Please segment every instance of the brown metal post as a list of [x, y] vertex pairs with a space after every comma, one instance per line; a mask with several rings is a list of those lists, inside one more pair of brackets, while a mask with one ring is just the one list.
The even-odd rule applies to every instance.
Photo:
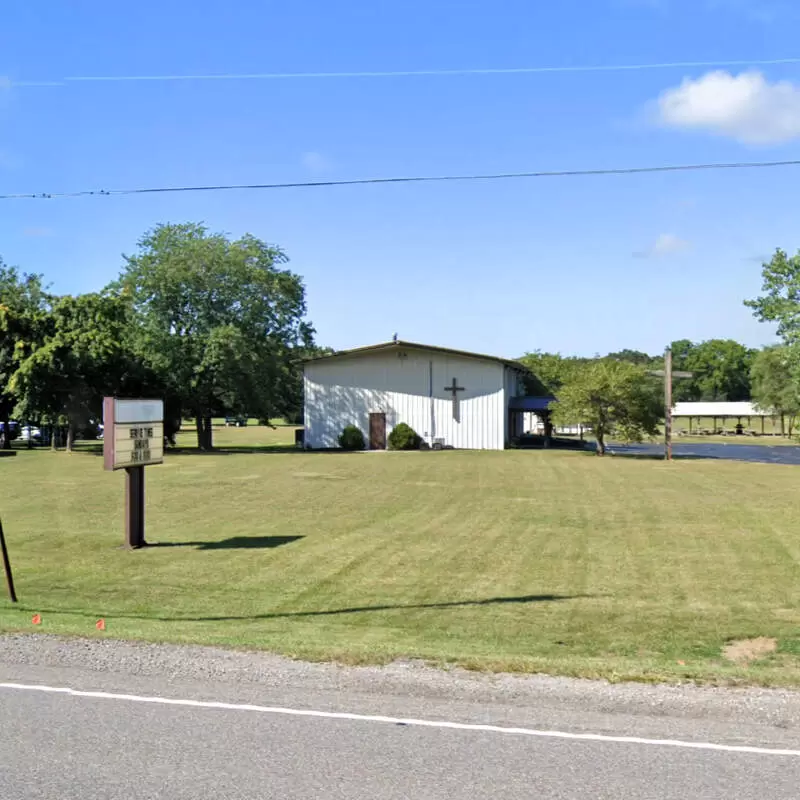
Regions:
[[2, 525], [2, 521], [0, 521], [0, 548], [2, 551], [2, 555], [6, 579], [9, 595], [11, 602], [16, 603], [17, 601], [17, 597], [15, 591], [12, 572], [8, 554]]
[[144, 466], [126, 467], [125, 496], [125, 546], [130, 549], [137, 549], [145, 546], [145, 503]]
[[667, 348], [665, 352], [665, 367], [664, 371], [665, 389], [665, 459], [668, 461], [672, 460], [672, 409], [673, 405], [672, 398], [672, 353], [671, 348]]

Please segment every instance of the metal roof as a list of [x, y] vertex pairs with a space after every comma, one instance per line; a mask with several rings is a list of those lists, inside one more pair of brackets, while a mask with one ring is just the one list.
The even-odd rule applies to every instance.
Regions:
[[676, 417], [757, 417], [771, 416], [775, 413], [771, 410], [759, 408], [756, 404], [749, 402], [677, 402], [674, 407], [672, 415]]
[[443, 347], [405, 341], [397, 340], [340, 351], [309, 359], [304, 363], [312, 363], [346, 357], [355, 357], [375, 353], [403, 349], [410, 349], [440, 353], [474, 359], [500, 363], [510, 368], [526, 373], [530, 372], [527, 367], [517, 361], [506, 359], [500, 357]]

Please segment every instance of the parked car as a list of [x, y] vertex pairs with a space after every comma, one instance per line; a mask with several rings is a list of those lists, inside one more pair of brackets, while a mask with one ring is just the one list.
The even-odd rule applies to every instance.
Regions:
[[225, 423], [226, 427], [246, 427], [248, 421], [247, 417], [241, 416], [230, 416], [225, 418]]
[[23, 426], [20, 430], [19, 439], [24, 442], [30, 442], [39, 443], [42, 439], [42, 434], [39, 428], [34, 426]]

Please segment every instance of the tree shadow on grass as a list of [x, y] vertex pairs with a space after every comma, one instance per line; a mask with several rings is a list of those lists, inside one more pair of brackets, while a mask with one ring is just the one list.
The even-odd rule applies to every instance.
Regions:
[[[606, 454], [601, 458], [616, 459], [627, 459], [651, 461], [665, 461], [663, 449], [655, 450], [650, 448], [640, 449], [635, 445], [613, 445], [607, 445]], [[672, 460], [718, 460], [724, 457], [718, 455], [701, 453], [688, 453], [676, 452], [673, 449]], [[595, 444], [591, 442], [583, 452], [583, 455], [591, 457], [598, 458]]]
[[272, 549], [295, 542], [305, 537], [300, 535], [292, 536], [239, 536], [217, 541], [162, 542], [147, 542], [146, 548], [152, 548], [191, 547], [200, 550], [239, 549]]
[[358, 606], [334, 609], [280, 612], [242, 616], [228, 615], [198, 617], [164, 616], [93, 612], [63, 609], [46, 609], [18, 606], [21, 610], [45, 613], [72, 615], [95, 618], [148, 620], [166, 622], [201, 622], [252, 621], [278, 619], [308, 618], [390, 611], [432, 610], [514, 604], [522, 605], [555, 602], [596, 597], [598, 595], [568, 595], [542, 594], [505, 597], [497, 597], [475, 600], [463, 600], [434, 603], [410, 604], [391, 604], [367, 606]]
[[249, 454], [253, 455], [298, 453], [309, 452], [292, 445], [236, 445], [215, 447], [211, 450], [205, 451], [192, 447], [170, 447], [165, 450], [165, 459], [174, 456], [223, 456]]
[[[212, 456], [283, 454], [312, 454], [316, 455], [331, 454], [347, 455], [354, 456], [367, 451], [348, 451], [340, 449], [320, 449], [308, 450], [292, 445], [236, 445], [234, 446], [220, 446], [208, 451], [200, 450], [194, 447], [167, 447], [164, 451], [164, 459], [167, 460], [174, 456]], [[102, 457], [103, 453], [102, 448], [81, 447], [76, 449], [74, 453], [80, 455], [90, 455]]]
[[[614, 459], [622, 459], [646, 461], [665, 461], [664, 455], [660, 454], [647, 452], [615, 451], [608, 451], [603, 458]], [[673, 454], [672, 460], [676, 461], [699, 460], [720, 460], [719, 456], [696, 454]], [[598, 457], [595, 451], [589, 451], [584, 454], [594, 457]]]

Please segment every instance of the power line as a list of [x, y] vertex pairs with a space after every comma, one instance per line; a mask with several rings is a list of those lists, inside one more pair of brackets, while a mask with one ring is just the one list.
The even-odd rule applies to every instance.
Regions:
[[385, 184], [440, 182], [504, 180], [510, 179], [626, 175], [697, 171], [752, 169], [800, 166], [800, 160], [786, 160], [782, 161], [716, 163], [619, 168], [481, 174], [413, 176], [258, 184], [223, 184], [213, 185], [139, 188], [108, 190], [84, 190], [80, 191], [13, 194], [0, 195], [0, 200], [72, 198], [94, 196], [114, 196], [171, 193], [241, 190], [269, 190]]
[[8, 81], [12, 87], [51, 87], [64, 86], [71, 83], [157, 82], [243, 80], [328, 79], [414, 77], [441, 77], [511, 75], [564, 73], [620, 72], [650, 70], [791, 65], [800, 64], [800, 56], [776, 59], [659, 62], [655, 63], [599, 65], [549, 65], [524, 67], [368, 71], [292, 72], [196, 74], [148, 75], [99, 75], [69, 76], [58, 79], [34, 81]]
[[86, 190], [70, 192], [56, 192], [0, 195], [0, 200], [21, 199], [47, 199], [167, 193], [242, 190], [267, 190], [347, 186], [377, 184], [498, 180], [529, 178], [599, 176], [715, 170], [773, 168], [789, 166], [800, 166], [800, 160], [786, 160], [784, 161], [719, 163], [599, 169], [477, 174], [428, 176], [411, 176], [257, 184], [225, 184], [197, 186], [155, 187], [109, 190]]

